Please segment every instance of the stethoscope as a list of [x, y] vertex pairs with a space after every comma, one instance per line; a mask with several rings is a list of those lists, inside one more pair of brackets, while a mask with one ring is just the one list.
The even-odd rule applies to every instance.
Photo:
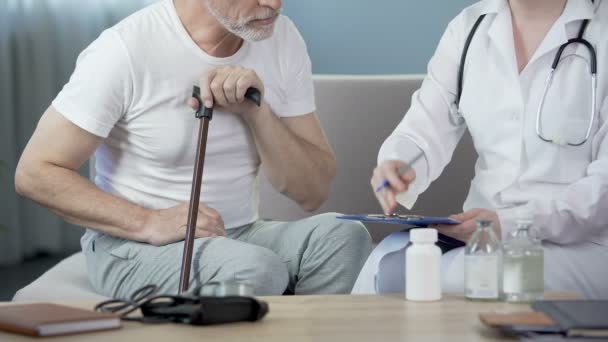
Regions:
[[[550, 73], [546, 81], [544, 89], [536, 115], [536, 134], [543, 141], [562, 146], [581, 146], [587, 142], [591, 134], [596, 113], [597, 99], [597, 57], [596, 50], [590, 42], [583, 38], [589, 23], [588, 19], [583, 21], [577, 38], [570, 39], [559, 48], [556, 54], [551, 67]], [[576, 44], [580, 44], [586, 47], [590, 55], [590, 62], [585, 61], [589, 66], [591, 77], [590, 85], [591, 87], [591, 110], [590, 119], [585, 136], [580, 142], [569, 142], [561, 138], [549, 138], [544, 135], [541, 124], [542, 116], [547, 96], [554, 79], [555, 73], [560, 64], [564, 50], [569, 46]], [[460, 102], [463, 90], [464, 72], [468, 50], [478, 28], [484, 19], [486, 15], [482, 14], [478, 19], [469, 33], [461, 58], [458, 76], [458, 89], [455, 102], [450, 107], [450, 122], [454, 125], [458, 126], [464, 124], [464, 118], [460, 109]], [[566, 57], [579, 57], [575, 55]], [[595, 0], [591, 0], [593, 4]]]

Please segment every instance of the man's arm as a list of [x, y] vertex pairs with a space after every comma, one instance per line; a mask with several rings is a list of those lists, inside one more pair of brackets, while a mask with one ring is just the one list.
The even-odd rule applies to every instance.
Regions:
[[[20, 160], [16, 171], [15, 184], [17, 192], [52, 210], [70, 223], [91, 228], [118, 237], [160, 245], [184, 239], [187, 214], [187, 204], [164, 210], [148, 210], [126, 200], [102, 191], [89, 181], [79, 175], [78, 170], [90, 157], [103, 139], [82, 129], [71, 122], [51, 106], [42, 117]], [[223, 224], [217, 212], [201, 204], [201, 212], [197, 229], [198, 236], [223, 235]]]
[[[327, 198], [331, 181], [335, 175], [335, 156], [321, 128], [316, 114], [310, 113], [306, 115], [287, 118], [280, 118], [273, 112], [268, 104], [263, 101], [260, 107], [245, 99], [246, 90], [253, 86], [264, 94], [264, 85], [255, 71], [235, 66], [229, 66], [209, 71], [200, 79], [201, 97], [206, 107], [216, 106], [227, 112], [239, 114], [252, 130], [256, 146], [261, 157], [263, 167], [272, 185], [279, 191], [297, 202], [303, 209], [312, 211], [318, 208]], [[193, 98], [190, 103], [193, 108], [198, 108], [198, 102]]]
[[336, 161], [333, 151], [326, 138], [315, 113], [291, 118], [279, 118], [273, 113], [268, 105], [263, 105], [260, 111], [255, 115], [245, 117], [253, 133], [257, 148], [262, 160], [262, 166], [271, 183], [276, 189], [294, 200], [303, 208], [310, 211], [317, 209], [327, 198], [331, 183], [336, 173]]

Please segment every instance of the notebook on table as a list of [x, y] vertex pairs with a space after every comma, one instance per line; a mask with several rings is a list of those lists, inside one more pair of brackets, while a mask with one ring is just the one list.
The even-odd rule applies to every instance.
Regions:
[[35, 336], [55, 336], [121, 328], [120, 318], [115, 315], [107, 314], [60, 305], [43, 303], [37, 303], [33, 304], [27, 304], [0, 306], [0, 330], [24, 335]]

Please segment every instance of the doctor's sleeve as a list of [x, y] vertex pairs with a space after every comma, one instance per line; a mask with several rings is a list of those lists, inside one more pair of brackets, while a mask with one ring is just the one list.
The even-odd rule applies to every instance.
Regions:
[[408, 163], [421, 153], [425, 156], [411, 165], [416, 173], [416, 179], [410, 186], [408, 191], [400, 197], [401, 203], [409, 209], [413, 206], [419, 195], [427, 189], [431, 182], [438, 178], [445, 167], [450, 161], [453, 153], [465, 130], [465, 124], [453, 124], [450, 118], [450, 106], [455, 101], [457, 90], [457, 77], [460, 61], [460, 57], [464, 44], [464, 27], [462, 15], [451, 22], [443, 36], [434, 55], [429, 63], [427, 75], [418, 91], [413, 94], [411, 106], [400, 123], [383, 144], [380, 150], [378, 158], [378, 164], [388, 160], [400, 160]]
[[559, 244], [573, 244], [592, 240], [603, 234], [604, 237], [608, 236], [608, 98], [606, 98], [600, 113], [600, 126], [597, 132], [590, 140], [593, 145], [593, 160], [588, 166], [584, 177], [568, 186], [564, 191], [554, 197], [541, 200], [532, 201], [522, 206], [497, 211], [501, 223], [503, 239], [507, 237], [515, 226], [518, 215], [522, 211], [532, 214], [534, 227], [537, 231], [540, 239]]

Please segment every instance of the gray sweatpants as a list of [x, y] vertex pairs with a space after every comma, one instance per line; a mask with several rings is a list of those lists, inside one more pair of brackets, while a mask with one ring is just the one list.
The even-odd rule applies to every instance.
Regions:
[[[287, 291], [296, 294], [338, 294], [350, 292], [360, 270], [371, 251], [371, 238], [363, 225], [357, 222], [336, 220], [333, 212], [293, 222], [281, 222], [259, 221], [251, 225], [226, 231], [227, 237], [195, 239], [190, 288], [211, 282], [234, 281], [245, 281], [253, 284], [256, 295], [280, 295]], [[163, 293], [174, 294], [178, 292], [179, 279], [184, 242], [175, 243], [160, 247], [118, 238], [98, 233], [84, 249], [87, 261], [89, 277], [97, 292], [115, 298], [125, 298], [144, 285], [157, 284]]]

